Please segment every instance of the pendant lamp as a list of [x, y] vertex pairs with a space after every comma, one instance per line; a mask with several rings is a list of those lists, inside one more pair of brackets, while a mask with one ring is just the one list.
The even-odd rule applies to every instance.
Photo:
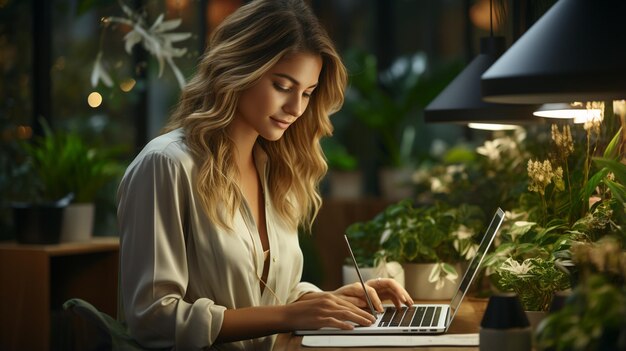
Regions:
[[541, 105], [538, 110], [533, 113], [535, 116], [547, 118], [566, 119], [572, 119], [576, 121], [595, 119], [600, 117], [602, 112], [600, 109], [584, 107], [582, 103], [575, 104], [559, 103], [549, 103]]
[[626, 99], [626, 28], [624, 17], [626, 13], [626, 0], [559, 0], [532, 26], [482, 75], [481, 86], [484, 100], [497, 103], [528, 103], [535, 104], [580, 101], [598, 101]]
[[480, 39], [480, 53], [425, 109], [424, 118], [426, 122], [457, 122], [461, 123], [476, 122], [494, 122], [510, 124], [533, 122], [537, 122], [532, 113], [539, 107], [535, 105], [516, 105], [489, 103], [482, 100], [480, 85], [481, 75], [492, 65], [505, 49], [505, 38], [491, 36]]

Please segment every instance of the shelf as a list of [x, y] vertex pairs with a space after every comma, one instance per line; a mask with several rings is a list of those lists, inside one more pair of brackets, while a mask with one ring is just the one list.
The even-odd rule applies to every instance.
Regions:
[[57, 318], [64, 302], [71, 298], [80, 298], [86, 300], [102, 311], [116, 317], [119, 261], [119, 239], [115, 237], [109, 238], [95, 238], [89, 242], [69, 243], [50, 245], [26, 245], [14, 243], [0, 243], [0, 284], [3, 288], [0, 292], [0, 350], [48, 350], [59, 335], [50, 335], [62, 329]]

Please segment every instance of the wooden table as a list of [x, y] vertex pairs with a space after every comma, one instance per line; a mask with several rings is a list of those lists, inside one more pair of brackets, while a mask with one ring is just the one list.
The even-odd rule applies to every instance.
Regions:
[[111, 316], [115, 316], [117, 308], [118, 265], [119, 239], [115, 238], [95, 238], [88, 242], [54, 244], [56, 245], [26, 245], [14, 243], [0, 243], [0, 320], [0, 350], [49, 350], [61, 333], [58, 317], [65, 301], [75, 297], [84, 299]]
[[[448, 332], [453, 334], [478, 333], [481, 320], [487, 305], [487, 299], [479, 299], [470, 297], [466, 297], [460, 308], [458, 313], [452, 323]], [[278, 351], [284, 351], [299, 350], [308, 351], [321, 350], [325, 351], [340, 350], [365, 350], [370, 351], [374, 348], [319, 348], [305, 347], [301, 345], [302, 340], [302, 336], [297, 336], [290, 333], [279, 334], [273, 350]], [[480, 349], [477, 347], [412, 347], [399, 349], [411, 349], [423, 351], [435, 350], [442, 351], [462, 350], [467, 351]], [[398, 350], [399, 348], [395, 347], [391, 348], [376, 348], [376, 350]]]

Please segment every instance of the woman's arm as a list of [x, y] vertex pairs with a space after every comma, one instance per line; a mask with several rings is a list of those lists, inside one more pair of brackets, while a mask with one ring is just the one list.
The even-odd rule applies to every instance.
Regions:
[[192, 302], [183, 300], [190, 279], [186, 259], [184, 224], [188, 184], [181, 162], [160, 152], [142, 154], [131, 164], [120, 185], [118, 193], [118, 220], [120, 231], [120, 287], [125, 319], [132, 337], [145, 347], [190, 349], [206, 347], [214, 342], [219, 332], [225, 308], [206, 298], [200, 298]]
[[354, 324], [368, 326], [376, 320], [371, 314], [356, 306], [347, 300], [329, 292], [314, 292], [303, 295], [300, 300], [286, 305], [274, 306], [251, 307], [225, 311], [222, 326], [216, 342], [229, 342], [296, 330], [317, 329], [324, 327], [332, 327], [342, 329], [354, 329]]

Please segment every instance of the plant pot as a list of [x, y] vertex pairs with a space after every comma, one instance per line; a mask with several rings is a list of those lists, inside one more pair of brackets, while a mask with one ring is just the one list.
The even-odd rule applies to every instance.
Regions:
[[361, 197], [363, 193], [363, 174], [359, 171], [339, 171], [333, 170], [328, 173], [329, 177], [330, 195], [331, 197], [339, 199], [357, 199]]
[[544, 311], [525, 311], [525, 313], [530, 324], [533, 335], [534, 335], [536, 331], [538, 326], [545, 317], [546, 317], [547, 313]]
[[[377, 267], [367, 267], [359, 269], [361, 273], [363, 280], [366, 281], [370, 279], [381, 278], [392, 278], [402, 286], [404, 287], [405, 283], [404, 272], [401, 265], [397, 262], [387, 262]], [[343, 265], [342, 268], [343, 284], [345, 285], [354, 283], [359, 281], [355, 267], [352, 265]]]
[[18, 243], [23, 244], [33, 244], [42, 245], [59, 243], [65, 206], [56, 204], [12, 204], [15, 233], [15, 238]]
[[513, 351], [530, 351], [532, 346], [532, 331], [519, 299], [517, 295], [513, 293], [500, 293], [491, 296], [482, 317], [479, 330], [479, 347], [480, 351], [512, 350]]
[[[342, 268], [343, 285], [351, 284], [355, 282], [360, 282], [355, 268], [353, 265], [343, 265]], [[378, 271], [376, 267], [361, 267], [360, 270], [363, 280], [366, 281], [370, 279], [378, 278]]]
[[87, 241], [92, 238], [95, 207], [94, 203], [73, 203], [66, 207], [63, 214], [63, 219], [60, 242], [76, 242]]
[[399, 168], [397, 169], [381, 169], [379, 172], [379, 183], [381, 195], [383, 198], [395, 201], [414, 197], [414, 185], [412, 181], [413, 168]]
[[436, 263], [404, 263], [402, 266], [404, 270], [405, 280], [405, 288], [412, 298], [419, 300], [450, 300], [457, 290], [459, 282], [462, 277], [461, 264], [455, 264], [454, 266], [460, 276], [453, 282], [446, 279], [444, 285], [440, 289], [436, 289], [436, 282], [429, 282], [429, 276]]

